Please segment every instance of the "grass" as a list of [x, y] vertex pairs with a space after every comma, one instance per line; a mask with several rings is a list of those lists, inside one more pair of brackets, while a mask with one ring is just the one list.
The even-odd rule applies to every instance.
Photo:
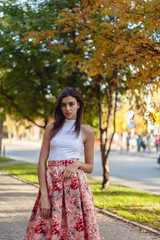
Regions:
[[13, 161], [13, 159], [6, 157], [0, 157], [0, 162], [4, 162]]
[[[160, 196], [156, 195], [153, 195], [139, 191], [120, 186], [110, 185], [109, 190], [101, 189], [101, 182], [93, 179], [89, 179], [89, 183], [90, 183], [94, 198], [95, 206], [106, 210], [131, 220], [138, 222], [142, 224], [160, 231]], [[31, 182], [38, 183], [37, 170], [37, 165], [33, 164], [21, 164], [19, 165], [13, 165], [2, 167], [0, 167], [0, 170], [4, 171], [11, 174], [15, 175]]]
[[101, 189], [101, 182], [93, 180], [94, 179], [89, 179], [89, 182], [91, 186], [94, 198], [95, 206], [101, 208], [131, 220], [135, 221], [152, 228], [156, 229], [160, 231], [160, 196], [156, 195], [153, 195], [139, 191], [124, 187], [112, 185], [110, 185], [109, 190]]
[[38, 183], [37, 169], [37, 165], [35, 164], [15, 164], [17, 165], [12, 165], [0, 167], [0, 170], [4, 171], [8, 173], [16, 176], [26, 180], [34, 183]]

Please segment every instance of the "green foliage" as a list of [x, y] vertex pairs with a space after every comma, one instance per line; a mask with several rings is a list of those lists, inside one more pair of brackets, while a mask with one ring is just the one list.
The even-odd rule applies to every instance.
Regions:
[[[73, 5], [72, 1], [64, 1], [63, 3], [59, 1], [39, 2], [41, 3], [32, 2], [32, 4], [26, 3], [21, 4], [16, 1], [9, 0], [4, 2], [2, 6], [2, 17], [0, 21], [0, 26], [1, 30], [0, 35], [0, 66], [1, 70], [0, 75], [0, 104], [6, 109], [7, 113], [14, 115], [18, 119], [27, 119], [33, 122], [38, 118], [44, 119], [45, 125], [49, 120], [53, 110], [56, 99], [62, 89], [67, 86], [77, 87], [83, 83], [84, 79], [84, 74], [81, 74], [77, 67], [73, 68], [67, 60], [65, 56], [67, 53], [60, 53], [56, 47], [50, 49], [48, 47], [49, 43], [52, 43], [49, 37], [42, 41], [37, 45], [36, 47], [31, 38], [27, 41], [23, 41], [24, 38], [27, 32], [34, 30], [35, 31], [51, 30], [55, 29], [54, 24], [57, 18], [58, 13], [65, 7], [69, 7]], [[69, 45], [73, 45], [73, 41], [71, 41], [71, 37], [66, 34], [60, 34], [59, 39]]]
[[[14, 114], [19, 118], [25, 118], [28, 116], [32, 119], [41, 118], [48, 119], [48, 115], [52, 113], [53, 103], [53, 97], [49, 97], [50, 93], [50, 88], [53, 88], [56, 94], [56, 83], [54, 78], [54, 74], [57, 69], [56, 62], [58, 55], [57, 51], [54, 50], [50, 51], [46, 49], [47, 39], [43, 45], [41, 43], [38, 47], [33, 46], [33, 41], [27, 42], [22, 41], [25, 32], [34, 29], [39, 29], [38, 15], [39, 11], [37, 13], [30, 5], [21, 6], [16, 3], [13, 4], [13, 1], [8, 1], [4, 3], [2, 10], [3, 12], [3, 16], [0, 23], [1, 27], [0, 40], [1, 44], [0, 65], [1, 69], [0, 92], [1, 99], [4, 103], [8, 112]], [[51, 26], [51, 21], [48, 23], [45, 17], [42, 23], [47, 27]]]
[[5, 112], [0, 112], [0, 125], [3, 124], [3, 123], [6, 119], [6, 117], [4, 113]]

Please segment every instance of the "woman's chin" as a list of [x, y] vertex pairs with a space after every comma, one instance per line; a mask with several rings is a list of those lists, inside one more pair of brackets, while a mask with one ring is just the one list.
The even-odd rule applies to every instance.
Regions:
[[76, 117], [70, 114], [66, 115], [65, 114], [65, 118], [69, 120], [76, 120]]

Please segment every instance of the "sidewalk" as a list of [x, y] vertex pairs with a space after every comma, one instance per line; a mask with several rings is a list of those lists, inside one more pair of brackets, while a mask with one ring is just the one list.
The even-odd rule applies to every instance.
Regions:
[[156, 151], [146, 152], [147, 151], [143, 152], [144, 151], [139, 152], [131, 150], [132, 151], [120, 150], [118, 151], [112, 151], [114, 152], [118, 152], [119, 154], [123, 154], [131, 156], [129, 155], [134, 156], [136, 156], [148, 158], [156, 158], [157, 159], [159, 155], [159, 152]]
[[[27, 183], [0, 171], [0, 240], [23, 240], [23, 239], [28, 222], [31, 212], [38, 190], [38, 188], [34, 185]], [[97, 216], [99, 224], [100, 232], [102, 240], [143, 240], [160, 239], [160, 236], [154, 235], [148, 232], [141, 231], [131, 225], [111, 217], [103, 215], [97, 212]]]

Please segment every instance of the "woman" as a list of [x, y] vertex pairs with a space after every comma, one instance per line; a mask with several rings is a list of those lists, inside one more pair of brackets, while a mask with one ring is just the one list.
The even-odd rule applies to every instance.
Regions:
[[[38, 240], [42, 239], [49, 240], [99, 240], [100, 238], [94, 207], [93, 196], [88, 182], [84, 172], [89, 173], [93, 172], [94, 140], [94, 135], [93, 131], [89, 126], [81, 124], [83, 112], [83, 103], [77, 92], [74, 88], [64, 88], [58, 99], [54, 113], [54, 123], [49, 123], [46, 128], [40, 153], [38, 168], [38, 176], [40, 188], [31, 216], [24, 239], [27, 240]], [[85, 163], [79, 161], [81, 149], [84, 145]], [[47, 158], [48, 160], [48, 167], [46, 170]]]

